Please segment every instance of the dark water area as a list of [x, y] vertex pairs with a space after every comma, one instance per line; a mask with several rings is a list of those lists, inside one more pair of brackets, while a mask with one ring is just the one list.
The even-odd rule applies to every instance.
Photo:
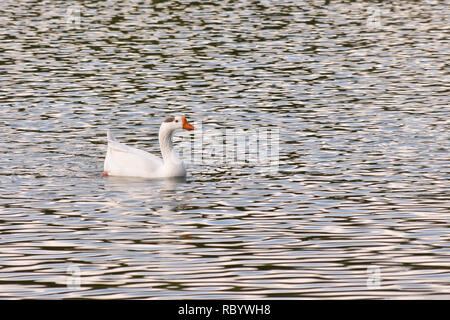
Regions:
[[[390, 4], [342, 1], [7, 1], [0, 4], [0, 298], [73, 298], [192, 299], [327, 298], [351, 299], [450, 298], [450, 142], [449, 1], [395, 1]], [[270, 172], [251, 163], [236, 164], [223, 161], [190, 162], [185, 181], [101, 177], [106, 149], [106, 130], [112, 128], [120, 141], [159, 155], [158, 132], [161, 121], [175, 114], [186, 115], [191, 123], [205, 130], [243, 129], [254, 130], [278, 129], [279, 135], [278, 169]], [[180, 147], [182, 136], [174, 142]]]

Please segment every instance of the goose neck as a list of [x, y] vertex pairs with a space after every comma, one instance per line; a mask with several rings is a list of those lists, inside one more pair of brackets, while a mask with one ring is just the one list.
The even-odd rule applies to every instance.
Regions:
[[173, 149], [173, 140], [172, 142], [173, 131], [162, 128], [161, 127], [159, 134], [159, 140], [161, 151], [162, 157], [164, 162], [173, 162], [175, 161]]

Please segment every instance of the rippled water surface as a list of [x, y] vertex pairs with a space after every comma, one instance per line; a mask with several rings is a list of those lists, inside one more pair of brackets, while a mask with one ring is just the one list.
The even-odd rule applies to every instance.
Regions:
[[[327, 1], [84, 1], [1, 1], [0, 10], [0, 298], [450, 298], [450, 185], [449, 134], [450, 130], [449, 1], [402, 1], [375, 5], [363, 2]], [[159, 154], [157, 134], [161, 121], [172, 114], [185, 114], [192, 123], [205, 129], [279, 129], [279, 170], [268, 172], [251, 163], [191, 162], [184, 182], [102, 177], [107, 128], [112, 128], [120, 141]]]

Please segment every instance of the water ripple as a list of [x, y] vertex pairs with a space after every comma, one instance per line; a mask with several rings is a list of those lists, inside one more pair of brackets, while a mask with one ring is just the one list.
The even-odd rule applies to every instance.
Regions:
[[[0, 7], [0, 70], [0, 245], [0, 298], [155, 298], [159, 299], [178, 298], [449, 298], [449, 221], [450, 177], [449, 146], [448, 27], [444, 1], [387, 4], [276, 2], [223, 1], [217, 4], [194, 1], [86, 1], [76, 6], [63, 1], [41, 2], [3, 1]], [[114, 128], [120, 140], [158, 154], [157, 132], [160, 120], [174, 113], [184, 113], [207, 130], [279, 128], [280, 135], [279, 171], [262, 171], [250, 163], [191, 163], [186, 181], [154, 181], [126, 178], [101, 178], [106, 128]], [[214, 148], [214, 140], [204, 142]]]

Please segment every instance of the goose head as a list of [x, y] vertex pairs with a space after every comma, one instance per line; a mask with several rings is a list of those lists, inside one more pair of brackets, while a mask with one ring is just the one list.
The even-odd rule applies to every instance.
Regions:
[[168, 165], [180, 163], [173, 149], [172, 137], [175, 132], [182, 129], [187, 130], [193, 130], [196, 128], [188, 122], [184, 116], [174, 116], [168, 118], [162, 122], [159, 133], [159, 139], [161, 151], [164, 163]]
[[184, 116], [172, 116], [174, 117], [170, 117], [163, 121], [160, 130], [165, 132], [169, 132], [171, 133], [178, 130], [182, 129], [187, 130], [193, 130], [196, 128], [188, 122]]

